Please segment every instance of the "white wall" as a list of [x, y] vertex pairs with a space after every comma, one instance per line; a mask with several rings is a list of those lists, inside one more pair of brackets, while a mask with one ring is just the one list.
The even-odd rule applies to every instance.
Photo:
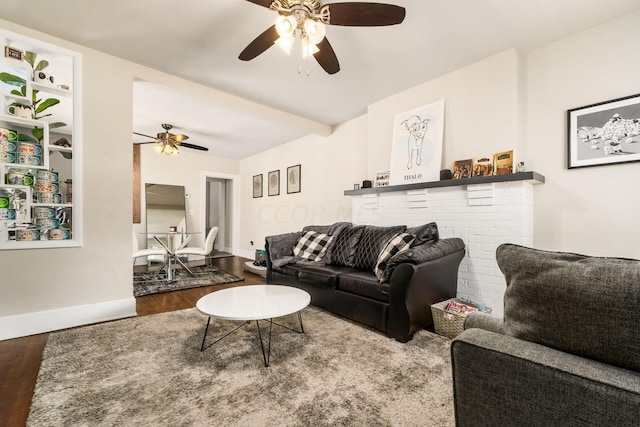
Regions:
[[189, 195], [185, 205], [188, 231], [201, 233], [193, 237], [190, 246], [204, 246], [205, 236], [204, 224], [206, 212], [203, 208], [205, 203], [202, 198], [205, 193], [202, 189], [205, 181], [200, 171], [214, 171], [227, 174], [239, 175], [239, 160], [222, 158], [185, 149], [181, 150], [180, 154], [176, 156], [167, 156], [161, 155], [154, 151], [153, 144], [141, 145], [141, 204], [142, 212], [140, 224], [133, 227], [138, 232], [143, 233], [146, 227], [144, 206], [145, 208], [144, 187], [145, 183], [150, 183], [176, 185], [181, 185], [185, 187], [185, 194]]
[[525, 116], [527, 121], [526, 140], [528, 166], [546, 175], [546, 184], [535, 187], [535, 229], [534, 242], [537, 247], [606, 256], [622, 256], [640, 258], [640, 196], [636, 183], [640, 182], [640, 163], [632, 163], [567, 170], [567, 145], [566, 110], [640, 93], [640, 11], [629, 15], [532, 51], [524, 59], [526, 94]]
[[[303, 226], [311, 224], [330, 224], [334, 222], [351, 220], [351, 198], [343, 195], [344, 190], [352, 189], [354, 183], [359, 183], [366, 178], [366, 132], [367, 120], [365, 115], [337, 126], [330, 137], [307, 136], [240, 161], [241, 188], [241, 233], [240, 246], [245, 257], [253, 258], [255, 249], [263, 249], [266, 236], [300, 230]], [[287, 168], [301, 163], [301, 193], [287, 194], [286, 177]], [[266, 183], [268, 171], [280, 170], [280, 196], [268, 196]], [[252, 199], [252, 177], [263, 173], [263, 198]], [[252, 247], [250, 241], [255, 242]]]
[[508, 50], [443, 76], [382, 100], [368, 107], [368, 176], [373, 179], [376, 171], [389, 169], [391, 161], [391, 145], [395, 115], [441, 99], [445, 99], [445, 112], [443, 158], [442, 168], [452, 169], [454, 161], [466, 159], [512, 149], [519, 150], [516, 137], [518, 126], [517, 113], [518, 91], [518, 57], [515, 50]]
[[[153, 82], [196, 98], [224, 103], [235, 108], [325, 135], [329, 127], [325, 125], [249, 101], [93, 50], [6, 21], [0, 20], [1, 28], [82, 53], [83, 75], [82, 95], [83, 99], [83, 191], [82, 198], [83, 220], [83, 246], [78, 248], [4, 251], [0, 252], [0, 339], [8, 338], [128, 316], [135, 314], [135, 301], [132, 295], [132, 150], [131, 146], [133, 81], [137, 79]], [[237, 162], [209, 157], [190, 160], [192, 169], [237, 173]], [[175, 161], [184, 161], [185, 157], [160, 160], [159, 168], [148, 177], [159, 183], [175, 184], [162, 179]], [[191, 208], [200, 210], [201, 191], [192, 191]], [[79, 202], [81, 194], [74, 194], [75, 200]]]

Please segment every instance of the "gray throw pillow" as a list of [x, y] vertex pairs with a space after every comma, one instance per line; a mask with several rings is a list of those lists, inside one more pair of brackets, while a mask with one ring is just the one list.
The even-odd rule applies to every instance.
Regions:
[[512, 336], [587, 358], [640, 372], [640, 261], [630, 259], [593, 257], [571, 253], [543, 251], [505, 243], [498, 248], [496, 254], [498, 264], [505, 276], [507, 284], [504, 299], [504, 322], [507, 333]]

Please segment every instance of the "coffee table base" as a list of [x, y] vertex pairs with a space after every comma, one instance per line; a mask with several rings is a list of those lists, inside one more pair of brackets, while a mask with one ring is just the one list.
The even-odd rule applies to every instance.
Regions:
[[[270, 361], [270, 355], [272, 332], [272, 326], [275, 325], [294, 332], [304, 334], [304, 329], [300, 310], [297, 314], [300, 325], [300, 329], [299, 331], [277, 323], [272, 320], [274, 319], [261, 319], [269, 323], [269, 330], [267, 350], [265, 354], [265, 347], [259, 323], [259, 320], [255, 320], [257, 328], [259, 341], [260, 341], [263, 358], [265, 367], [269, 367]], [[228, 332], [224, 335], [216, 339], [212, 342], [206, 345], [205, 344], [208, 332], [210, 326], [211, 316], [209, 316], [207, 322], [201, 346], [201, 352], [214, 345], [244, 326], [249, 325], [251, 321], [247, 321]]]

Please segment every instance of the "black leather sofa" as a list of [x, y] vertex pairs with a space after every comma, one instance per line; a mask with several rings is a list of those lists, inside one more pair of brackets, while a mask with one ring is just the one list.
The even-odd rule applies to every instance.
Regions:
[[[349, 223], [339, 223], [328, 226], [307, 226], [300, 232], [267, 237], [265, 246], [267, 253], [267, 283], [292, 285], [305, 290], [311, 295], [311, 304], [382, 331], [390, 337], [402, 342], [408, 342], [415, 332], [433, 323], [431, 314], [430, 305], [456, 296], [459, 265], [465, 254], [465, 246], [462, 240], [457, 238], [439, 239], [437, 225], [432, 223], [410, 229], [403, 226], [388, 227], [364, 226], [355, 226]], [[323, 259], [319, 262], [310, 262], [293, 256], [293, 248], [305, 231], [315, 231], [335, 236]], [[404, 231], [416, 236], [410, 248], [394, 255], [387, 264], [389, 279], [381, 283], [373, 270], [379, 254], [390, 238]]]

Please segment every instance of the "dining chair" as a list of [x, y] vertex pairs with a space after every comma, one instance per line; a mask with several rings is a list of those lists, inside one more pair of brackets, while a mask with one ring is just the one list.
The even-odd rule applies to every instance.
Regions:
[[[138, 240], [134, 231], [132, 229], [133, 257], [134, 263], [136, 258], [140, 257], [159, 256], [166, 257], [167, 253], [163, 248], [139, 249], [138, 246]], [[146, 263], [149, 264], [149, 262]]]
[[212, 252], [215, 239], [218, 233], [219, 227], [212, 227], [209, 232], [205, 240], [204, 247], [187, 247], [177, 250], [174, 254], [178, 256], [183, 255], [195, 255], [204, 256], [207, 261], [207, 265], [211, 265], [211, 258], [207, 256]]

